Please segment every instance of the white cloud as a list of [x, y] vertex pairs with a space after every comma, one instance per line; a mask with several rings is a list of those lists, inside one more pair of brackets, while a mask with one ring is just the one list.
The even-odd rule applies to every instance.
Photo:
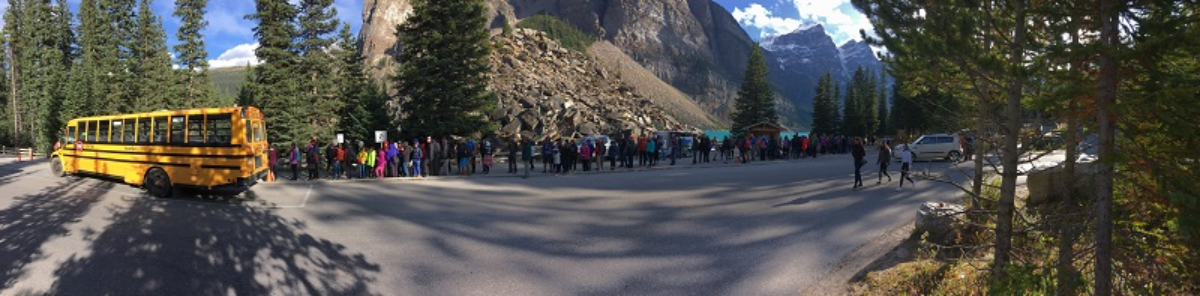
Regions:
[[[763, 37], [787, 33], [792, 31], [804, 24], [818, 23], [823, 25], [827, 33], [838, 46], [852, 40], [862, 40], [859, 30], [865, 30], [868, 35], [874, 36], [873, 27], [865, 16], [854, 8], [850, 0], [779, 0], [791, 2], [791, 7], [797, 11], [798, 18], [792, 18], [779, 16], [759, 3], [752, 3], [744, 8], [735, 8], [732, 14], [739, 23], [746, 27], [758, 29], [760, 33], [758, 37]], [[777, 3], [772, 5], [774, 10], [787, 9]]]
[[260, 64], [260, 62], [255, 55], [255, 50], [259, 47], [259, 43], [255, 43], [251, 44], [240, 44], [222, 53], [217, 59], [208, 61], [211, 68], [221, 68], [246, 66], [247, 64], [254, 65]]
[[790, 32], [801, 25], [801, 21], [797, 19], [773, 16], [771, 11], [757, 3], [753, 3], [744, 9], [739, 8], [735, 8], [732, 14], [735, 19], [740, 23], [746, 26], [758, 28], [761, 32], [760, 37], [762, 37]]
[[798, 12], [802, 20], [814, 21], [825, 25], [826, 29], [836, 44], [841, 44], [850, 40], [862, 40], [859, 30], [866, 30], [869, 34], [874, 35], [872, 26], [867, 18], [855, 9], [849, 0], [793, 0], [793, 5]]

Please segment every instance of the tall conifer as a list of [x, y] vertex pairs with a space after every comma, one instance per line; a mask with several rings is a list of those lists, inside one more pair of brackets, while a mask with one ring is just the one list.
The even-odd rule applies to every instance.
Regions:
[[182, 70], [180, 80], [181, 87], [178, 101], [174, 105], [180, 107], [215, 107], [213, 100], [214, 95], [208, 70], [207, 54], [203, 37], [201, 31], [209, 24], [204, 18], [208, 0], [177, 0], [173, 15], [180, 18], [181, 23], [176, 33], [179, 43], [173, 47], [177, 55], [176, 62]]
[[336, 80], [334, 76], [335, 60], [332, 54], [332, 47], [336, 41], [333, 33], [337, 31], [336, 9], [332, 8], [333, 0], [301, 0], [298, 15], [299, 29], [296, 47], [300, 56], [299, 71], [303, 76], [300, 82], [302, 94], [298, 96], [307, 107], [306, 122], [317, 137], [324, 139], [332, 138], [339, 124], [338, 112], [344, 99], [337, 94]]
[[739, 96], [735, 102], [735, 111], [733, 116], [734, 124], [733, 128], [735, 133], [740, 133], [741, 129], [753, 124], [762, 122], [777, 123], [778, 118], [774, 106], [773, 93], [767, 80], [767, 69], [764, 55], [761, 48], [756, 44], [750, 53], [749, 62], [746, 69], [743, 82], [739, 91]]
[[295, 22], [298, 9], [286, 0], [256, 0], [256, 13], [246, 17], [258, 21], [258, 25], [253, 30], [260, 46], [255, 52], [257, 58], [262, 62], [255, 71], [255, 80], [249, 83], [254, 91], [249, 104], [259, 106], [266, 117], [270, 128], [268, 132], [270, 138], [282, 142], [295, 142], [306, 141], [308, 137], [313, 136], [305, 122], [306, 108], [296, 97], [300, 86], [296, 77], [296, 54], [294, 40], [296, 35]]
[[133, 73], [134, 104], [132, 108], [136, 111], [146, 111], [181, 107], [176, 101], [175, 90], [175, 83], [166, 44], [165, 35], [160, 22], [150, 7], [151, 0], [140, 0], [138, 15], [138, 29], [135, 33], [135, 46], [133, 50], [133, 58], [138, 61], [135, 68], [131, 69]]
[[485, 116], [491, 108], [496, 94], [487, 90], [487, 75], [490, 69], [487, 59], [491, 51], [486, 23], [487, 5], [481, 0], [445, 0], [439, 1], [421, 0], [414, 2], [414, 12], [407, 22], [398, 28], [398, 36], [403, 47], [400, 57], [402, 63], [396, 76], [397, 93], [403, 98], [401, 105], [404, 113], [401, 120], [408, 135], [430, 134], [439, 136], [454, 135], [468, 136], [492, 130], [494, 126]]

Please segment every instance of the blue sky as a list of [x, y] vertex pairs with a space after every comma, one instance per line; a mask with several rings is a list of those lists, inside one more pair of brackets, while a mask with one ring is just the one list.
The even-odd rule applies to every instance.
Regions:
[[788, 33], [805, 23], [821, 23], [836, 44], [840, 45], [852, 39], [862, 40], [858, 30], [865, 29], [871, 34], [871, 25], [864, 15], [856, 10], [849, 0], [714, 0], [730, 11], [750, 36], [756, 40], [769, 35]]
[[[206, 18], [210, 24], [202, 31], [210, 62], [214, 68], [244, 65], [248, 62], [257, 63], [253, 56], [253, 51], [257, 46], [252, 30], [256, 23], [251, 20], [245, 20], [244, 16], [255, 12], [254, 0], [209, 0]], [[153, 0], [152, 7], [162, 21], [167, 36], [168, 47], [173, 46], [178, 43], [174, 35], [180, 24], [180, 20], [172, 15], [174, 8], [174, 0]], [[353, 31], [357, 34], [361, 21], [363, 0], [335, 0], [334, 7], [340, 20], [351, 25]], [[80, 0], [68, 0], [73, 12], [77, 14]], [[0, 11], [7, 10], [7, 1], [1, 1]], [[295, 4], [299, 0], [290, 0]]]
[[[850, 0], [714, 0], [729, 10], [753, 39], [758, 40], [768, 35], [787, 33], [805, 23], [814, 22], [823, 24], [835, 43], [839, 45], [851, 39], [861, 39], [858, 30], [872, 28], [866, 18], [851, 5]], [[203, 32], [210, 61], [212, 67], [238, 66], [257, 62], [252, 52], [257, 46], [252, 30], [256, 22], [244, 19], [245, 15], [253, 13], [255, 9], [253, 0], [209, 0], [208, 11], [206, 15], [209, 25]], [[161, 19], [168, 36], [168, 47], [178, 43], [174, 36], [181, 21], [173, 16], [174, 0], [154, 0], [152, 6]], [[335, 0], [334, 4], [339, 20], [350, 25], [356, 34], [362, 22], [362, 0]], [[69, 0], [73, 12], [77, 13], [80, 0]], [[0, 1], [0, 13], [7, 8], [7, 1]], [[294, 4], [299, 0], [291, 0]]]

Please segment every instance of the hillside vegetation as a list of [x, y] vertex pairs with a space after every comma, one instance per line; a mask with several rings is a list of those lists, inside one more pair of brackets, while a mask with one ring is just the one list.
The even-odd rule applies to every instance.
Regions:
[[535, 15], [522, 20], [516, 26], [520, 28], [526, 28], [546, 32], [548, 37], [553, 39], [566, 48], [580, 52], [586, 52], [589, 47], [595, 42], [596, 38], [561, 20], [553, 16], [545, 15]]
[[218, 96], [222, 98], [236, 98], [241, 86], [245, 83], [248, 67], [231, 67], [227, 68], [218, 68], [209, 70], [211, 79]]

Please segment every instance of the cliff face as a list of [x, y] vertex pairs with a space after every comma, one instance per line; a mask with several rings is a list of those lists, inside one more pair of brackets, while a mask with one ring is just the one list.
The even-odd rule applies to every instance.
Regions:
[[750, 38], [725, 9], [710, 0], [511, 0], [510, 3], [516, 17], [521, 18], [537, 14], [554, 15], [586, 31], [611, 42], [660, 78], [693, 97], [704, 107], [724, 116], [729, 112], [747, 62], [752, 43]]
[[395, 57], [398, 53], [397, 38], [395, 34], [396, 26], [406, 21], [412, 12], [412, 7], [408, 0], [365, 0], [363, 7], [363, 18], [364, 22], [360, 30], [359, 43], [359, 48], [366, 59], [366, 66], [373, 67], [388, 57]]
[[[725, 119], [731, 112], [753, 42], [728, 11], [710, 0], [487, 0], [492, 9], [490, 27], [495, 30], [523, 18], [538, 14], [553, 15], [585, 31], [612, 43], [659, 78], [690, 96], [705, 109]], [[377, 50], [395, 43], [394, 26], [404, 18], [388, 16], [405, 14], [370, 13], [374, 11], [388, 11], [391, 7], [411, 9], [406, 0], [368, 0], [364, 3], [363, 52], [375, 65], [395, 51]]]

